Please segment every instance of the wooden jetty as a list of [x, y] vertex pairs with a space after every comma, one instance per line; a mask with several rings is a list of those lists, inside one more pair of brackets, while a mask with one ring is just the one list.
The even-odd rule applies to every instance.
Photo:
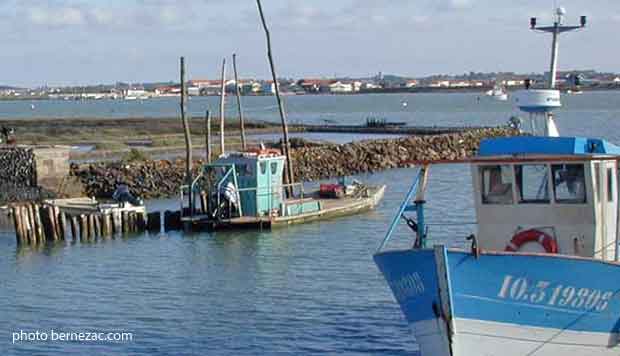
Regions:
[[87, 198], [46, 200], [40, 203], [34, 202], [10, 205], [9, 209], [15, 228], [17, 244], [21, 246], [28, 245], [33, 246], [43, 244], [49, 241], [73, 240], [83, 242], [112, 238], [116, 235], [146, 231], [159, 231], [161, 226], [159, 212], [147, 214], [145, 206], [136, 206], [126, 203], [106, 203]]

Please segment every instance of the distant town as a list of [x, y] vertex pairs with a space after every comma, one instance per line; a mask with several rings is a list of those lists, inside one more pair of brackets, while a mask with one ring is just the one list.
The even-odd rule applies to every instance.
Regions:
[[[539, 74], [516, 74], [511, 72], [499, 73], [470, 73], [461, 75], [434, 75], [421, 78], [410, 78], [379, 73], [373, 77], [363, 78], [321, 78], [279, 79], [277, 84], [282, 94], [289, 95], [381, 93], [424, 92], [482, 91], [499, 86], [508, 90], [522, 88], [526, 79], [530, 79], [535, 87], [544, 86], [547, 73]], [[0, 99], [7, 100], [30, 99], [73, 100], [102, 99], [142, 100], [160, 97], [180, 96], [181, 85], [175, 82], [153, 83], [118, 83], [112, 84], [77, 86], [23, 88], [7, 86], [0, 86]], [[598, 72], [594, 70], [559, 71], [557, 85], [562, 90], [607, 90], [620, 89], [620, 74]], [[242, 79], [237, 83], [232, 79], [226, 79], [224, 83], [224, 91], [229, 94], [236, 94], [237, 86], [241, 95], [274, 95], [275, 85], [272, 80]], [[222, 87], [222, 79], [192, 79], [187, 82], [187, 93], [191, 96], [204, 96], [221, 95]]]

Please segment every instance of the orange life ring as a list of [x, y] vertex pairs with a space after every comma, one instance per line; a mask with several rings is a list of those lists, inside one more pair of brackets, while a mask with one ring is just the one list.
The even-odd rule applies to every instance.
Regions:
[[558, 253], [558, 246], [556, 240], [552, 237], [546, 233], [539, 230], [533, 229], [529, 229], [520, 232], [513, 236], [513, 237], [506, 247], [504, 251], [517, 252], [522, 245], [529, 242], [537, 242], [542, 245], [546, 252], [555, 254]]

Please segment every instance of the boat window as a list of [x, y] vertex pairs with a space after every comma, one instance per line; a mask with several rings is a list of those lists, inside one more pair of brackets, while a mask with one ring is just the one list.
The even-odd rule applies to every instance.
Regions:
[[548, 178], [549, 177], [547, 165], [541, 164], [533, 164], [529, 165], [515, 165], [515, 172], [517, 183], [519, 203], [549, 203]]
[[237, 164], [236, 167], [237, 171], [239, 176], [247, 176], [251, 175], [247, 164]]
[[271, 162], [271, 174], [274, 175], [278, 172], [277, 171], [278, 163], [276, 162]]
[[559, 164], [557, 165], [552, 165], [555, 200], [557, 203], [578, 204], [586, 203], [586, 194], [584, 168], [583, 164]]
[[614, 197], [613, 190], [614, 192], [613, 185], [613, 175], [612, 177], [613, 172], [612, 168], [607, 168], [607, 198], [608, 202], [612, 202], [614, 201]]
[[266, 174], [267, 170], [267, 162], [263, 161], [261, 162], [260, 163], [260, 171], [261, 175], [262, 175]]
[[510, 165], [495, 165], [493, 166], [481, 166], [480, 169], [482, 200], [483, 204], [513, 204], [512, 185], [512, 173]]
[[601, 187], [600, 182], [600, 163], [596, 162], [598, 163], [594, 163], [594, 167], [595, 187], [594, 189], [596, 201], [600, 202]]

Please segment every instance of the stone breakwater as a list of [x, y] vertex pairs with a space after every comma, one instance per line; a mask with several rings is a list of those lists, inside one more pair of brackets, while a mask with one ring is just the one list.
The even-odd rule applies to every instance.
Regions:
[[[339, 176], [378, 171], [386, 169], [411, 166], [415, 161], [440, 160], [457, 160], [469, 157], [478, 149], [480, 140], [484, 138], [517, 135], [517, 131], [505, 128], [489, 128], [467, 131], [460, 133], [429, 136], [415, 136], [392, 139], [370, 140], [338, 145], [328, 144], [317, 146], [298, 147], [292, 150], [292, 157], [296, 180], [314, 180]], [[171, 197], [176, 196], [184, 179], [184, 160], [168, 161], [164, 160], [129, 163], [103, 163], [71, 166], [72, 175], [77, 176], [84, 186], [85, 195], [106, 198], [112, 196], [116, 181], [121, 180], [127, 184], [132, 192], [144, 198]], [[197, 160], [194, 165], [196, 174], [202, 162]]]

